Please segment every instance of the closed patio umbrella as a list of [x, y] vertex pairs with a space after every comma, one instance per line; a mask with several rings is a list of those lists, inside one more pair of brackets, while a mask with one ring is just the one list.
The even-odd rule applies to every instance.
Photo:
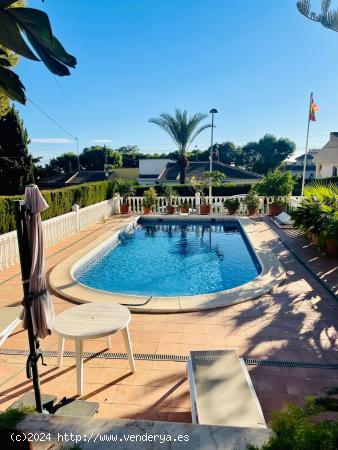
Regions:
[[42, 408], [39, 378], [37, 363], [42, 354], [39, 348], [39, 342], [37, 338], [44, 338], [51, 333], [52, 325], [54, 318], [54, 311], [47, 285], [44, 270], [44, 254], [42, 222], [40, 212], [49, 207], [36, 185], [28, 185], [25, 191], [25, 200], [16, 201], [15, 204], [17, 231], [24, 295], [23, 303], [24, 308], [20, 318], [22, 319], [24, 328], [28, 330], [30, 353], [27, 361], [26, 370], [28, 378], [33, 378], [34, 389], [37, 411], [42, 413]]
[[[31, 313], [34, 336], [42, 339], [51, 333], [54, 317], [54, 311], [53, 306], [47, 286], [44, 269], [44, 254], [43, 233], [41, 217], [40, 213], [49, 207], [36, 185], [28, 185], [25, 190], [26, 225], [27, 229], [27, 234], [30, 251], [31, 266], [29, 280], [23, 280], [29, 283], [29, 293], [31, 297]], [[20, 318], [23, 320], [23, 327], [28, 329], [28, 322], [27, 309], [24, 308]]]

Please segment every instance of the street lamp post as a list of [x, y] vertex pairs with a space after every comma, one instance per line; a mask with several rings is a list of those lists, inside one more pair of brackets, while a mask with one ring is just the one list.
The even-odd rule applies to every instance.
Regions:
[[[210, 157], [209, 155], [210, 164], [209, 168], [210, 172], [212, 172], [213, 160], [213, 140], [214, 120], [214, 115], [219, 112], [218, 111], [218, 110], [214, 108], [210, 110], [210, 114], [212, 115], [211, 136]], [[212, 202], [212, 180], [210, 176], [209, 187], [209, 203], [211, 206]]]

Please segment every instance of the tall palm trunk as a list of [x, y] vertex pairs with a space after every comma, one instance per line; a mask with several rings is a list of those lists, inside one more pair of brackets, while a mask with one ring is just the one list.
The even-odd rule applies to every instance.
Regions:
[[185, 184], [186, 170], [187, 164], [188, 166], [188, 161], [184, 153], [180, 155], [179, 158], [178, 162], [180, 171], [180, 184]]

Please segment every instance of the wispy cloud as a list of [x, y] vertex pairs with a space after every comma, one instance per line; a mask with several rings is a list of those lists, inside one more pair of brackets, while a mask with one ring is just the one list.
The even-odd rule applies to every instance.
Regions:
[[75, 142], [70, 139], [64, 138], [32, 138], [31, 141], [32, 143], [43, 144], [70, 144]]
[[93, 140], [92, 141], [92, 142], [97, 143], [109, 143], [114, 142], [110, 139], [95, 139]]

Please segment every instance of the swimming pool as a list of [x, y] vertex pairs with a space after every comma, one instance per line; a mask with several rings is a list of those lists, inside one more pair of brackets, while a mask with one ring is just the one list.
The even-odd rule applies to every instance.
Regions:
[[220, 221], [216, 223], [204, 220], [198, 221], [154, 221], [141, 219], [135, 229], [130, 232], [121, 232], [117, 241], [111, 244], [74, 271], [74, 278], [84, 285], [95, 289], [119, 294], [168, 297], [177, 296], [188, 296], [218, 292], [240, 286], [256, 278], [261, 271], [260, 265], [238, 222]]

